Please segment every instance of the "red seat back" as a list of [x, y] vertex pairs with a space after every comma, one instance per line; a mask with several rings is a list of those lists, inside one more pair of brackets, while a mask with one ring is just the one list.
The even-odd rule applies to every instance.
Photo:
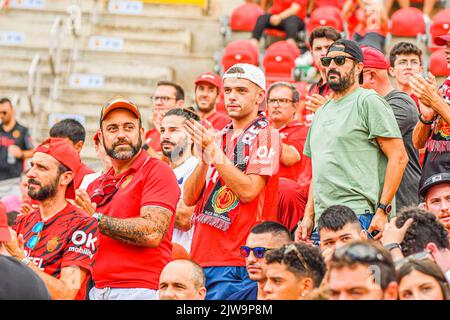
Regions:
[[315, 7], [318, 8], [326, 6], [332, 6], [341, 9], [346, 1], [347, 0], [315, 0]]
[[448, 33], [450, 28], [450, 8], [441, 11], [438, 13], [433, 17], [431, 26], [430, 31], [431, 34], [433, 39], [437, 36], [444, 35]]
[[257, 66], [259, 65], [258, 51], [256, 47], [251, 44], [249, 40], [237, 40], [228, 44], [225, 49], [223, 54], [222, 61], [223, 70], [226, 71], [232, 66], [237, 63], [248, 63]]
[[324, 26], [329, 26], [335, 28], [337, 31], [342, 32], [344, 28], [344, 23], [339, 9], [335, 7], [331, 6], [324, 6], [316, 9], [311, 13], [307, 28], [310, 33], [313, 30], [317, 27]]
[[429, 70], [432, 74], [439, 77], [442, 76], [442, 77], [446, 77], [450, 75], [450, 69], [447, 68], [447, 65], [445, 49], [441, 49], [434, 52], [430, 55], [430, 57], [429, 64], [430, 62]]
[[286, 41], [280, 41], [273, 44], [267, 48], [263, 63], [264, 68], [265, 72], [267, 78], [276, 78], [273, 80], [286, 80], [291, 79], [292, 71], [295, 66], [295, 60], [300, 54], [300, 50], [294, 45]]
[[425, 23], [423, 17], [423, 12], [416, 8], [412, 7], [408, 7], [397, 10], [392, 16], [391, 19], [391, 34], [395, 36], [406, 37], [415, 37], [419, 34], [425, 34]]
[[235, 9], [232, 13], [230, 19], [230, 26], [232, 31], [245, 31], [250, 32], [253, 30], [257, 20], [260, 15], [264, 14], [264, 10], [256, 3], [244, 3]]

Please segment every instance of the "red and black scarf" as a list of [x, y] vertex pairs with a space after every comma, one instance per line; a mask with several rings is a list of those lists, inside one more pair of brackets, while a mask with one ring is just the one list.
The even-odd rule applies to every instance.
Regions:
[[[203, 201], [195, 209], [196, 213], [195, 218], [197, 222], [207, 224], [223, 231], [227, 231], [235, 219], [239, 211], [239, 199], [233, 191], [225, 185], [222, 179], [214, 168], [210, 179], [216, 178], [216, 182], [208, 183], [203, 197]], [[262, 112], [245, 130], [238, 139], [234, 147], [232, 163], [243, 172], [245, 172], [250, 158], [250, 154], [253, 146], [261, 129], [266, 128], [269, 124], [269, 120]], [[230, 124], [223, 129], [222, 140], [222, 149], [228, 157], [227, 149], [229, 145], [233, 146], [232, 135], [232, 124]]]

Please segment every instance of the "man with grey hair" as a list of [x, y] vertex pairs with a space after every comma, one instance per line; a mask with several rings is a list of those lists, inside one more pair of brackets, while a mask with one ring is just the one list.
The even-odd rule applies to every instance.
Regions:
[[259, 112], [259, 105], [265, 100], [266, 92], [265, 76], [261, 69], [249, 64], [236, 64], [229, 69], [223, 77], [224, 98], [227, 112], [232, 120], [224, 129], [216, 141], [213, 131], [192, 120], [185, 121], [186, 128], [193, 138], [194, 147], [201, 156], [198, 164], [184, 186], [183, 200], [187, 206], [197, 205], [194, 211], [195, 228], [190, 256], [204, 268], [206, 276], [207, 299], [224, 299], [250, 282], [243, 257], [239, 255], [239, 246], [245, 242], [251, 228], [258, 222], [265, 220], [275, 220], [278, 180], [277, 174], [280, 155], [280, 140], [278, 132], [272, 129], [266, 116]]
[[196, 263], [190, 260], [179, 259], [181, 260], [175, 260], [167, 264], [161, 272], [159, 283], [159, 294], [160, 300], [204, 300], [206, 295], [205, 280], [205, 275], [202, 268]]

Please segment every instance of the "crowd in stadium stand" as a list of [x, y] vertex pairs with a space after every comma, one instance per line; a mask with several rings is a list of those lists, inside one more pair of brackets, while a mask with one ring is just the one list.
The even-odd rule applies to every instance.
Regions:
[[[432, 72], [424, 73], [424, 53], [413, 40], [389, 45], [389, 14], [393, 1], [360, 0], [334, 1], [274, 0], [270, 8], [255, 19], [248, 47], [239, 47], [257, 62], [234, 61], [219, 74], [204, 72], [195, 79], [194, 106], [186, 105], [184, 88], [172, 81], [160, 81], [152, 94], [153, 108], [150, 131], [143, 128], [147, 121], [133, 102], [121, 97], [106, 103], [99, 115], [99, 128], [92, 138], [101, 168], [97, 173], [81, 161], [80, 153], [86, 141], [86, 129], [77, 120], [67, 119], [54, 124], [45, 140], [34, 148], [28, 129], [15, 120], [13, 103], [7, 98], [0, 99], [0, 180], [20, 177], [20, 195], [8, 195], [0, 201], [0, 299], [154, 300], [161, 299], [201, 300], [450, 300], [450, 75], [440, 85]], [[311, 65], [318, 71], [315, 79], [305, 86], [258, 66], [262, 38], [266, 28], [283, 30], [286, 41], [277, 42], [282, 53], [300, 55], [298, 34], [307, 31]], [[310, 27], [312, 12], [321, 7], [338, 9], [347, 26], [347, 33], [330, 26]], [[445, 51], [444, 63], [450, 71], [450, 31], [432, 37], [433, 46]], [[429, 20], [436, 1], [424, 1], [424, 15]], [[409, 8], [409, 1], [398, 1], [401, 8]]]

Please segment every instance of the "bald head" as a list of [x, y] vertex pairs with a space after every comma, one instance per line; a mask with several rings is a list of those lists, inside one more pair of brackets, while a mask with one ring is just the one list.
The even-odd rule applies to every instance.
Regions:
[[363, 71], [363, 77], [364, 81], [362, 87], [366, 89], [372, 89], [381, 95], [384, 96], [393, 88], [390, 82], [388, 72], [386, 69], [365, 68]]
[[160, 300], [204, 300], [206, 295], [205, 280], [205, 276], [202, 268], [194, 262], [189, 260], [174, 260], [166, 265], [162, 271], [160, 276], [159, 287]]

